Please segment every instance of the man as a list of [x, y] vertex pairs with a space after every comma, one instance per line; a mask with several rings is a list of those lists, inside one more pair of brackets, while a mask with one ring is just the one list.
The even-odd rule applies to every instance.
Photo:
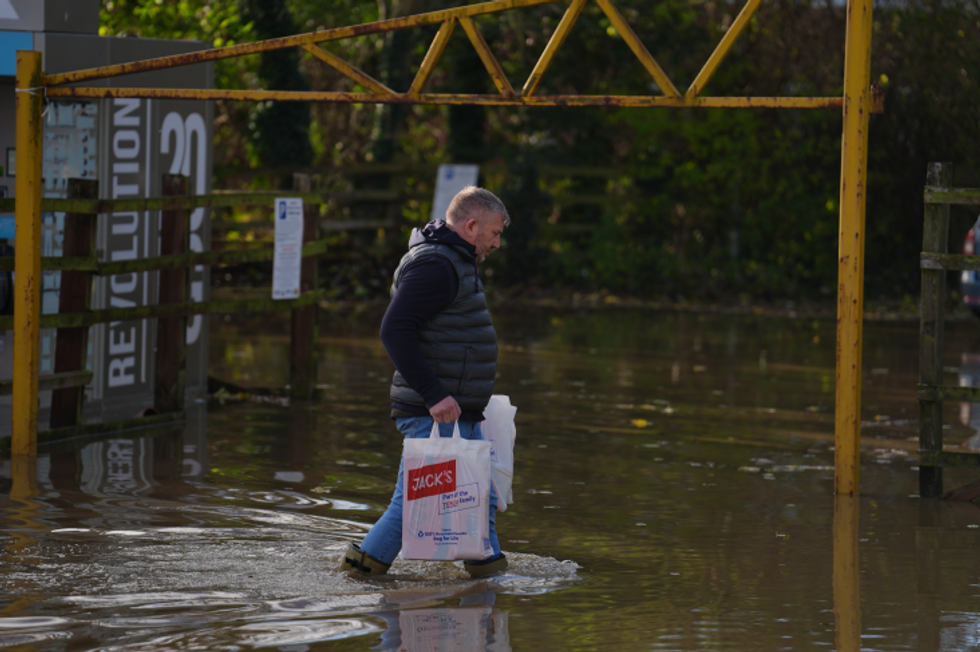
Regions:
[[[441, 437], [452, 437], [452, 423], [458, 421], [462, 438], [483, 440], [480, 428], [484, 410], [493, 393], [497, 354], [496, 335], [476, 265], [500, 245], [501, 232], [511, 222], [505, 206], [492, 192], [471, 186], [454, 196], [444, 220], [435, 220], [411, 234], [408, 250], [394, 273], [391, 302], [381, 325], [381, 339], [396, 368], [391, 387], [391, 415], [403, 436], [415, 438], [429, 437], [434, 423], [438, 423]], [[372, 574], [385, 574], [401, 548], [403, 475], [401, 466], [390, 506], [359, 545], [350, 544], [340, 568]], [[491, 488], [489, 542], [491, 553], [485, 560], [464, 561], [465, 568], [474, 578], [507, 570], [506, 557], [501, 553], [495, 529], [496, 496]]]

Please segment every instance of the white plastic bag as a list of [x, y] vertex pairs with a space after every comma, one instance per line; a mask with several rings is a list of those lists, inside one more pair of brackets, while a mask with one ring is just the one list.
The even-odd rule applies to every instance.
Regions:
[[490, 455], [491, 445], [488, 441], [472, 441], [461, 438], [457, 422], [451, 438], [440, 438], [438, 424], [434, 424], [429, 438], [408, 438], [404, 440], [402, 555], [405, 559], [434, 560], [483, 559], [493, 554], [489, 538], [489, 510], [491, 471]]
[[514, 470], [514, 456], [513, 452], [516, 435], [515, 417], [517, 408], [511, 404], [508, 395], [493, 395], [484, 412], [485, 419], [481, 425], [484, 439], [492, 443], [491, 457], [492, 469], [492, 480], [497, 494], [497, 510], [501, 512], [506, 511], [508, 504], [513, 503], [512, 485]]

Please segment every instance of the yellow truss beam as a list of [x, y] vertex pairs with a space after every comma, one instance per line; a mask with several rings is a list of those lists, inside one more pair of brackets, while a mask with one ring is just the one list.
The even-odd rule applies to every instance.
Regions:
[[612, 4], [609, 0], [597, 0], [600, 7], [609, 19], [614, 27], [646, 69], [650, 73], [654, 80], [665, 96], [676, 98], [680, 95], [676, 88], [651, 55], [616, 8]]
[[246, 90], [119, 88], [59, 87], [48, 90], [47, 96], [53, 98], [136, 98], [253, 101], [286, 101], [354, 103], [512, 106], [614, 106], [630, 108], [776, 108], [811, 109], [842, 108], [842, 97], [742, 97], [589, 96], [573, 95], [539, 96], [456, 94], [433, 93], [420, 95], [340, 92]]
[[511, 85], [499, 63], [476, 26], [472, 18], [462, 17], [459, 21], [492, 79], [499, 92], [503, 95], [511, 96], [515, 94]]
[[[121, 97], [301, 101], [378, 103], [475, 104], [505, 106], [580, 106], [766, 108], [836, 108], [841, 106], [839, 98], [701, 98], [700, 93], [724, 59], [760, 5], [762, 0], [749, 0], [743, 8], [685, 94], [681, 94], [610, 0], [595, 0], [603, 12], [663, 93], [663, 97], [633, 96], [534, 96], [542, 79], [589, 0], [572, 0], [521, 91], [517, 94], [477, 28], [473, 17], [513, 9], [554, 3], [560, 0], [497, 0], [464, 7], [275, 39], [80, 71], [45, 76], [42, 80], [50, 97]], [[282, 49], [298, 46], [369, 90], [372, 94], [331, 92], [247, 91], [129, 89], [130, 95], [121, 94], [122, 89], [64, 88], [64, 85]], [[436, 24], [440, 27], [408, 91], [399, 93], [316, 44], [328, 41]], [[423, 93], [457, 23], [461, 24], [499, 92], [498, 96]], [[873, 111], [881, 111], [880, 103], [875, 103]]]
[[372, 77], [338, 57], [327, 51], [317, 45], [308, 44], [300, 47], [315, 57], [331, 66], [349, 78], [375, 93], [383, 95], [395, 95], [394, 91]]
[[727, 55], [733, 45], [749, 22], [763, 0], [749, 0], [735, 20], [688, 89], [686, 95], [693, 97], [699, 95], [718, 67]]
[[41, 82], [46, 86], [56, 86], [144, 72], [236, 57], [292, 47], [300, 47], [334, 40], [443, 23], [449, 20], [476, 16], [524, 7], [555, 3], [560, 0], [498, 0], [479, 4], [404, 17], [286, 37], [201, 51], [91, 69], [45, 76]]
[[561, 46], [585, 6], [586, 0], [573, 0], [552, 36], [522, 89], [522, 95], [526, 98], [534, 94], [544, 74], [550, 65], [555, 55]]
[[454, 17], [443, 23], [433, 40], [416, 76], [412, 83], [407, 95], [413, 98], [418, 98], [442, 55], [457, 22]]

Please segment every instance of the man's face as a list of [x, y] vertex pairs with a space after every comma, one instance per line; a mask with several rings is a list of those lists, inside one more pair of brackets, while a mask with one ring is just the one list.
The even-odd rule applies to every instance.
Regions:
[[498, 213], [484, 213], [478, 218], [468, 220], [463, 226], [459, 233], [462, 238], [475, 247], [477, 263], [482, 263], [490, 252], [500, 247], [500, 237], [504, 228], [504, 217]]

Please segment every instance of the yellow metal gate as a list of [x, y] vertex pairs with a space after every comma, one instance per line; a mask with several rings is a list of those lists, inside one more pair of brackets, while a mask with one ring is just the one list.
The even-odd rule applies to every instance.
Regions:
[[[137, 98], [466, 105], [522, 106], [608, 106], [646, 108], [752, 108], [841, 109], [843, 114], [840, 208], [837, 362], [835, 430], [835, 492], [856, 495], [859, 485], [859, 437], [861, 390], [865, 208], [869, 114], [882, 108], [870, 82], [871, 0], [848, 0], [842, 97], [703, 97], [702, 92], [763, 0], [749, 0], [687, 90], [681, 94], [610, 0], [595, 0], [663, 94], [638, 96], [537, 95], [537, 90], [554, 57], [589, 0], [573, 0], [520, 91], [514, 89], [478, 29], [473, 17], [524, 7], [555, 3], [563, 0], [500, 0], [464, 7], [149, 60], [45, 76], [39, 51], [17, 52], [17, 143], [15, 283], [13, 421], [13, 455], [36, 455], [40, 295], [41, 112], [43, 98]], [[365, 93], [257, 90], [193, 90], [141, 88], [95, 88], [76, 85], [96, 80], [294, 47], [301, 48], [370, 91]], [[440, 25], [411, 87], [403, 92], [394, 90], [319, 46], [327, 41], [429, 25]], [[494, 95], [425, 93], [425, 87], [455, 27], [462, 27], [499, 92]]]

